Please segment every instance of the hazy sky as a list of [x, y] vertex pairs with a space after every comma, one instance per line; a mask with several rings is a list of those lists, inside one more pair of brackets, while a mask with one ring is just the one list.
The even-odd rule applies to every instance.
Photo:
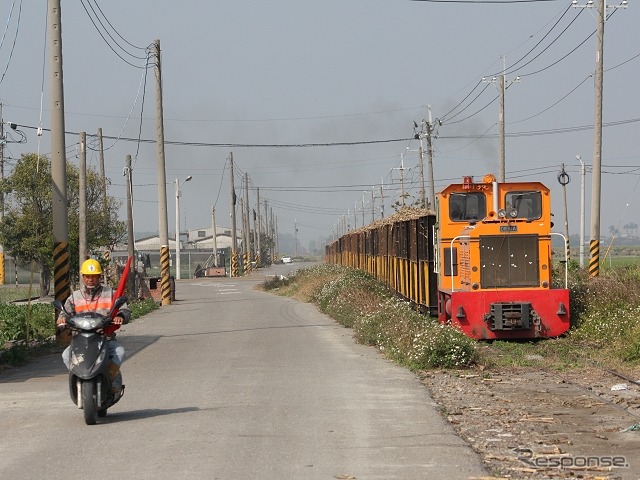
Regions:
[[[356, 207], [357, 225], [361, 226], [363, 197], [366, 223], [371, 222], [371, 189], [375, 187], [376, 219], [380, 213], [380, 185], [384, 182], [385, 214], [401, 191], [401, 172], [412, 202], [419, 196], [418, 141], [413, 139], [413, 124], [427, 118], [426, 105], [431, 105], [433, 118], [442, 120], [434, 140], [434, 170], [436, 191], [466, 175], [498, 174], [498, 85], [481, 80], [500, 73], [506, 56], [506, 163], [507, 179], [538, 180], [552, 189], [557, 231], [563, 228], [562, 190], [556, 178], [563, 162], [572, 179], [568, 187], [570, 233], [579, 233], [579, 154], [589, 168], [593, 160], [594, 84], [596, 10], [571, 7], [571, 1], [482, 3], [381, 0], [264, 1], [62, 0], [63, 59], [68, 161], [76, 162], [77, 132], [135, 139], [156, 140], [154, 70], [145, 79], [146, 47], [160, 38], [162, 53], [165, 134], [166, 146], [167, 210], [170, 236], [175, 229], [175, 179], [194, 178], [181, 188], [181, 229], [209, 227], [214, 203], [218, 225], [230, 225], [230, 185], [227, 158], [232, 150], [236, 166], [236, 186], [245, 172], [250, 176], [252, 209], [257, 186], [277, 217], [279, 232], [292, 234], [295, 221], [301, 244], [330, 237], [341, 218]], [[605, 32], [605, 70], [601, 232], [640, 220], [637, 210], [640, 167], [640, 44], [636, 41], [640, 10], [633, 0], [627, 9], [610, 10]], [[27, 144], [8, 143], [5, 155], [14, 159], [26, 152], [50, 153], [50, 93], [45, 0], [4, 0], [0, 1], [0, 93], [5, 121], [15, 122], [26, 135]], [[105, 139], [107, 172], [111, 195], [125, 201], [123, 169], [127, 153], [133, 156], [135, 231], [158, 231], [158, 197], [155, 143]], [[587, 218], [590, 211], [591, 173], [586, 176]], [[87, 162], [97, 168], [98, 155], [90, 150]], [[35, 133], [39, 124], [46, 130], [40, 140]], [[14, 161], [9, 159], [4, 174], [10, 174]], [[399, 171], [404, 153], [404, 172]]]

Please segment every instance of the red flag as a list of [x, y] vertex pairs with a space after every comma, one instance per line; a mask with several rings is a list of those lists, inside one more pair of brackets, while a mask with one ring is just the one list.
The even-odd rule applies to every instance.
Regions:
[[[133, 257], [130, 256], [126, 263], [121, 277], [117, 288], [115, 292], [113, 297], [113, 301], [124, 294], [129, 273], [130, 269], [131, 262]], [[104, 329], [106, 335], [110, 335], [120, 327], [120, 325], [110, 325]], [[114, 319], [118, 311], [116, 310], [112, 312], [111, 318]]]

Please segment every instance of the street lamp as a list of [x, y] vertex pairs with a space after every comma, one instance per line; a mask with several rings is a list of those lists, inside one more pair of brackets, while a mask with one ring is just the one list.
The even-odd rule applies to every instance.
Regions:
[[179, 206], [180, 190], [180, 186], [192, 179], [191, 174], [181, 183], [176, 177], [175, 184], [176, 188], [175, 192], [176, 204], [176, 232], [175, 236], [176, 244], [176, 279], [181, 279], [180, 268], [180, 211]]

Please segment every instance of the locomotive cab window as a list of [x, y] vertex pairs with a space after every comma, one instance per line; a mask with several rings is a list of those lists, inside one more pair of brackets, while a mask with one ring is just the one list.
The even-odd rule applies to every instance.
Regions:
[[451, 221], [476, 221], [484, 219], [486, 216], [486, 198], [484, 193], [478, 192], [470, 192], [468, 193], [452, 193], [449, 198], [449, 216]]
[[514, 218], [524, 218], [528, 220], [535, 220], [541, 218], [542, 214], [542, 196], [540, 191], [515, 191], [506, 193], [505, 202], [508, 211], [515, 211]]

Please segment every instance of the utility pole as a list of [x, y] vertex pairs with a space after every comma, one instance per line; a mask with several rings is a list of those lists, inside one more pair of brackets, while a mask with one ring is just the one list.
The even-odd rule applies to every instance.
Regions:
[[70, 266], [68, 226], [66, 179], [66, 155], [65, 132], [62, 43], [61, 0], [50, 0], [48, 4], [48, 26], [50, 51], [51, 121], [51, 164], [52, 186], [53, 245], [55, 299], [63, 303], [71, 293], [69, 271]]
[[258, 221], [255, 209], [252, 209], [253, 215], [253, 228], [252, 232], [253, 236], [253, 247], [252, 252], [255, 263], [256, 270], [259, 266], [259, 250], [258, 246], [259, 242], [258, 237]]
[[273, 208], [270, 208], [271, 218], [272, 218], [271, 225], [272, 223], [272, 228], [274, 228], [275, 247], [274, 254], [274, 258], [276, 253], [280, 253], [279, 244], [278, 226], [277, 219], [274, 215], [273, 210]]
[[381, 203], [381, 219], [384, 218], [384, 196], [383, 192], [384, 188], [384, 180], [382, 177], [381, 179], [380, 193]]
[[357, 201], [355, 201], [354, 204], [354, 213], [353, 211], [354, 217], [354, 230], [357, 230]]
[[[133, 214], [133, 201], [132, 178], [131, 155], [127, 155], [125, 160], [126, 164], [125, 170], [127, 189], [127, 249], [129, 257], [134, 257], [135, 253]], [[135, 291], [135, 274], [131, 273], [136, 269], [131, 269], [127, 283], [128, 287], [127, 289], [131, 299]]]
[[404, 156], [405, 152], [402, 152], [400, 156], [401, 156], [401, 167], [397, 168], [393, 168], [392, 170], [400, 170], [401, 176], [401, 206], [404, 207], [405, 205], [405, 201], [404, 180]]
[[371, 196], [371, 223], [374, 223], [375, 221], [375, 200], [374, 189], [372, 185]]
[[251, 263], [252, 259], [251, 250], [250, 211], [249, 198], [249, 181], [247, 172], [245, 172], [245, 209], [244, 213], [245, 217], [245, 228], [244, 240], [245, 245], [244, 249], [246, 262], [245, 268], [245, 272], [251, 272]]
[[[21, 137], [17, 140], [8, 135], [4, 128], [5, 124], [2, 111], [3, 109], [3, 105], [0, 101], [0, 180], [4, 180], [4, 167], [5, 163], [4, 152], [5, 145], [12, 143], [26, 143], [26, 135], [22, 131], [17, 129], [17, 125], [14, 123], [7, 123], [14, 132], [18, 134]], [[4, 249], [2, 245], [0, 245], [0, 285], [5, 284], [5, 260]], [[4, 193], [0, 192], [0, 223], [3, 223], [5, 208], [5, 200]], [[15, 257], [13, 262], [15, 268]], [[17, 277], [16, 279], [16, 286], [17, 284]]]
[[79, 146], [80, 150], [79, 155], [79, 238], [79, 268], [88, 257], [87, 254], [87, 227], [86, 223], [87, 205], [87, 190], [86, 186], [87, 182], [86, 163], [86, 132], [82, 131], [79, 135]]
[[298, 231], [297, 224], [297, 219], [294, 219], [294, 233], [295, 251], [295, 255], [297, 258], [298, 254], [298, 242], [297, 235]]
[[257, 188], [256, 208], [257, 214], [256, 231], [257, 229], [257, 253], [256, 264], [258, 267], [262, 265], [261, 238], [261, 228], [260, 199], [260, 195], [259, 188]]
[[[6, 143], [6, 140], [4, 132], [4, 121], [2, 113], [3, 105], [4, 104], [0, 103], [0, 181], [4, 179], [4, 147]], [[4, 247], [0, 244], [0, 285], [5, 285], [5, 262]], [[3, 223], [4, 213], [4, 193], [0, 191], [0, 223]]]
[[156, 120], [157, 165], [158, 203], [161, 274], [161, 285], [162, 305], [171, 305], [170, 260], [168, 228], [165, 159], [164, 138], [162, 84], [161, 68], [160, 39], [155, 39], [152, 47], [155, 58], [154, 66], [156, 85]]
[[580, 245], [579, 249], [580, 261], [580, 267], [584, 268], [585, 253], [584, 249], [585, 243], [585, 167], [584, 163], [581, 159], [581, 155], [576, 155], [577, 160], [581, 163], [581, 181], [580, 214]]
[[518, 76], [514, 81], [506, 81], [506, 56], [502, 55], [501, 57], [503, 61], [503, 69], [502, 74], [498, 77], [493, 77], [490, 81], [483, 77], [482, 82], [498, 83], [500, 106], [499, 114], [498, 118], [500, 151], [499, 156], [499, 182], [505, 182], [506, 176], [506, 140], [505, 103], [506, 89], [513, 83], [520, 83], [520, 77]]
[[597, 0], [597, 43], [595, 73], [595, 97], [594, 144], [594, 153], [592, 169], [592, 197], [591, 214], [590, 257], [589, 273], [590, 277], [595, 277], [599, 276], [600, 248], [600, 217], [601, 195], [601, 170], [602, 136], [603, 75], [604, 71], [603, 66], [603, 51], [605, 16], [605, 0]]
[[192, 175], [188, 175], [183, 182], [179, 182], [178, 178], [175, 179], [175, 201], [176, 217], [175, 222], [176, 226], [175, 239], [176, 263], [175, 269], [176, 271], [176, 279], [181, 279], [181, 249], [180, 226], [180, 204], [179, 200], [181, 195], [180, 186], [192, 179]]
[[[414, 137], [420, 140], [419, 154], [420, 166], [421, 192], [421, 204], [422, 208], [433, 208], [435, 201], [435, 191], [433, 169], [433, 159], [432, 136], [434, 128], [432, 120], [431, 105], [428, 105], [428, 120], [422, 120], [420, 132], [415, 133]], [[427, 154], [430, 189], [430, 197], [428, 202], [426, 198], [424, 172], [424, 156], [423, 139], [426, 139], [427, 143]], [[418, 125], [414, 122], [414, 132]], [[440, 120], [436, 119], [439, 125], [441, 124]]]
[[605, 0], [590, 1], [585, 5], [580, 5], [574, 0], [572, 4], [577, 8], [596, 8], [597, 12], [596, 18], [597, 26], [596, 32], [597, 42], [595, 60], [594, 85], [595, 89], [594, 128], [594, 148], [592, 170], [591, 220], [589, 276], [594, 277], [599, 276], [600, 251], [600, 223], [601, 193], [601, 166], [602, 144], [602, 121], [604, 66], [604, 33], [607, 8], [627, 8], [627, 0], [623, 1], [620, 5], [607, 5]]
[[270, 227], [268, 211], [268, 200], [266, 199], [264, 200], [265, 224], [265, 238], [272, 239], [267, 247], [268, 261], [266, 258], [266, 264], [269, 265], [273, 262], [271, 261], [272, 257], [272, 249], [274, 244], [272, 235], [272, 231]]
[[230, 277], [234, 277], [238, 276], [237, 239], [236, 214], [236, 204], [237, 200], [234, 183], [234, 173], [233, 154], [231, 151], [228, 158], [230, 162], [230, 176], [232, 201], [231, 202], [232, 232], [231, 258], [230, 263]]
[[433, 156], [432, 137], [433, 125], [432, 118], [431, 107], [432, 106], [428, 105], [428, 121], [426, 125], [427, 137], [426, 135], [427, 143], [427, 149], [428, 169], [429, 173], [430, 195], [429, 205], [425, 205], [425, 207], [435, 208], [435, 187], [434, 183], [433, 162]]
[[212, 206], [212, 247], [213, 251], [212, 252], [214, 260], [214, 267], [218, 267], [217, 244], [216, 222], [215, 217], [215, 206]]
[[108, 219], [107, 214], [108, 214], [107, 191], [106, 183], [105, 164], [104, 150], [103, 141], [102, 128], [98, 128], [98, 142], [100, 170], [100, 175], [102, 194], [103, 209], [103, 213], [105, 217], [105, 221], [109, 220]]

